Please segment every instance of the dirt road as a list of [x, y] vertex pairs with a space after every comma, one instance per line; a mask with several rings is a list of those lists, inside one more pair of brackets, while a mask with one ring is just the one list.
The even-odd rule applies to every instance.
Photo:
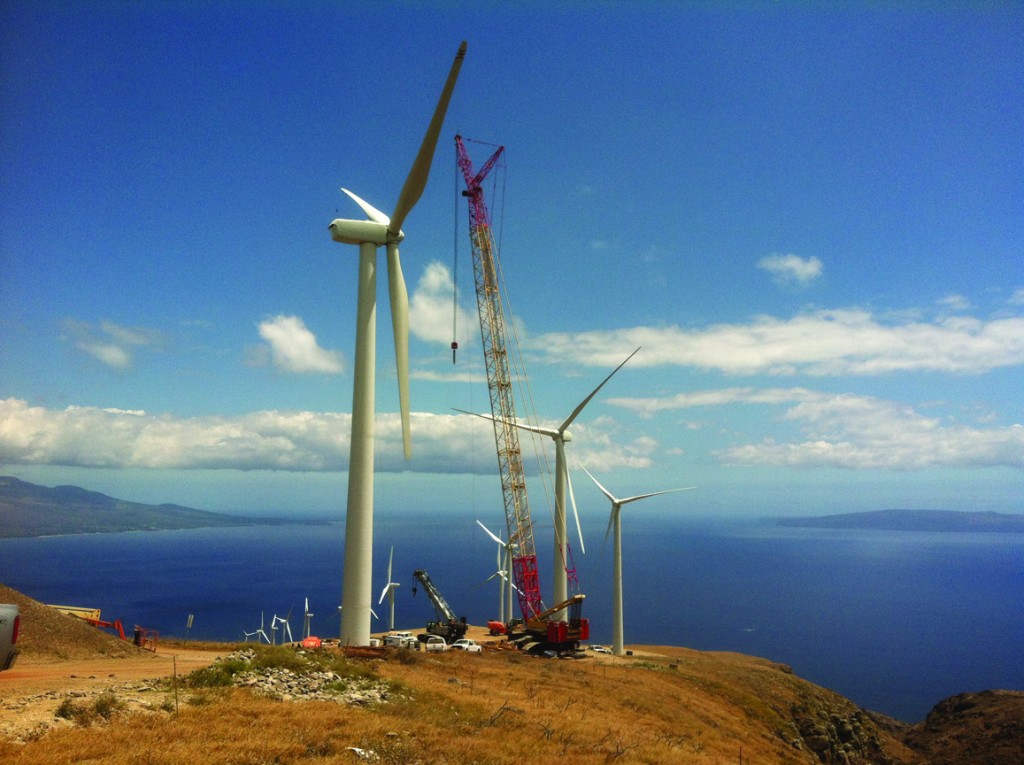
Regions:
[[56, 709], [67, 699], [85, 706], [102, 694], [111, 693], [129, 709], [158, 709], [174, 697], [162, 686], [157, 688], [157, 681], [188, 674], [194, 670], [208, 665], [225, 652], [179, 648], [160, 648], [157, 653], [127, 658], [104, 658], [58, 661], [20, 657], [14, 668], [0, 674], [0, 737], [24, 740], [41, 735], [51, 728], [71, 723], [55, 716]]

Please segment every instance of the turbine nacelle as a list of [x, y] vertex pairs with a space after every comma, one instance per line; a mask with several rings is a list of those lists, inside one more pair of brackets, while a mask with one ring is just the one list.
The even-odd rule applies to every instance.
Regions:
[[329, 224], [329, 229], [334, 241], [351, 244], [371, 243], [378, 246], [401, 243], [405, 236], [404, 232], [400, 230], [396, 233], [391, 230], [391, 218], [349, 190], [342, 187], [341, 190], [353, 200], [363, 211], [367, 215], [367, 220], [336, 219]]
[[[356, 245], [363, 243], [371, 243], [377, 246], [382, 246], [389, 243], [389, 233], [386, 224], [382, 224], [369, 220], [336, 219], [329, 224], [332, 239], [338, 242]], [[397, 242], [404, 238], [404, 233], [400, 232], [399, 237], [393, 241]]]

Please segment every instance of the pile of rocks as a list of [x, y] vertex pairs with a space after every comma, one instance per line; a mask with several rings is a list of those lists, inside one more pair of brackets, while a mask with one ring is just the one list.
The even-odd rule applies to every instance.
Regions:
[[[298, 671], [284, 667], [262, 667], [242, 670], [233, 675], [233, 683], [236, 687], [243, 688], [286, 701], [328, 700], [357, 705], [368, 705], [384, 703], [392, 699], [392, 692], [385, 681], [364, 677], [347, 677], [330, 670], [312, 668]], [[251, 665], [256, 653], [250, 650], [232, 652], [224, 661], [240, 660]]]

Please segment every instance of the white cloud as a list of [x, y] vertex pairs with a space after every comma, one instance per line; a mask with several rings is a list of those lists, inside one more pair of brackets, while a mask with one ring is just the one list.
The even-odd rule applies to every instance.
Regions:
[[302, 319], [296, 316], [279, 315], [265, 320], [259, 324], [259, 334], [269, 344], [273, 365], [286, 372], [297, 373], [318, 373], [337, 374], [343, 371], [343, 358], [340, 352], [326, 350], [319, 347], [315, 336], [305, 325]]
[[1012, 305], [1024, 305], [1024, 288], [1017, 288], [1012, 294], [1008, 302]]
[[971, 303], [965, 296], [957, 294], [950, 294], [937, 301], [938, 305], [950, 311], [959, 312], [968, 311], [971, 307]]
[[772, 274], [776, 282], [786, 284], [806, 285], [821, 276], [823, 271], [823, 264], [818, 257], [802, 258], [794, 254], [771, 254], [760, 259], [758, 267]]
[[725, 462], [750, 465], [770, 465], [794, 467], [834, 467], [856, 469], [916, 470], [937, 467], [1009, 467], [1024, 468], [1024, 427], [1018, 424], [985, 429], [956, 424], [944, 424], [940, 420], [923, 416], [908, 406], [869, 397], [841, 395], [819, 397], [799, 403], [786, 412], [786, 419], [797, 422], [805, 432], [806, 440], [798, 443], [777, 443], [771, 440], [729, 449], [719, 455]]
[[762, 316], [746, 324], [721, 324], [690, 331], [679, 327], [636, 327], [616, 330], [575, 333], [551, 333], [534, 338], [533, 349], [548, 361], [586, 366], [615, 366], [638, 345], [644, 349], [630, 362], [634, 366], [677, 366], [714, 369], [730, 374], [877, 375], [903, 371], [936, 371], [971, 374], [1024, 363], [1024, 316], [987, 321], [966, 317], [952, 317], [933, 322], [913, 321], [885, 324], [864, 310], [850, 309], [812, 312], [788, 320]]
[[716, 454], [725, 463], [746, 465], [771, 465], [791, 467], [836, 467], [858, 469], [916, 470], [931, 467], [1024, 467], [1024, 428], [1018, 425], [977, 428], [926, 417], [906, 405], [871, 397], [820, 392], [802, 388], [769, 388], [738, 387], [689, 393], [658, 399], [625, 398], [609, 399], [608, 403], [630, 409], [648, 417], [663, 411], [735, 404], [795, 404], [785, 412], [784, 419], [796, 423], [806, 439], [796, 443], [781, 443], [774, 439], [729, 448]]
[[729, 388], [683, 393], [660, 398], [645, 398], [617, 397], [607, 399], [608, 404], [628, 409], [645, 418], [649, 418], [660, 412], [709, 406], [718, 406], [739, 403], [753, 403], [776, 404], [818, 399], [826, 394], [820, 393], [802, 388], [781, 388], [759, 389], [751, 387], [733, 387]]
[[471, 314], [459, 305], [453, 318], [453, 297], [455, 286], [448, 268], [437, 260], [427, 265], [410, 300], [410, 332], [419, 339], [447, 345], [452, 341], [453, 321], [454, 317], [461, 344], [465, 345], [467, 337], [472, 337], [472, 331], [478, 324], [475, 314]]
[[97, 326], [68, 318], [61, 324], [73, 341], [76, 348], [106, 365], [116, 369], [130, 369], [134, 363], [133, 348], [157, 347], [163, 343], [163, 334], [156, 330], [139, 327], [127, 327], [105, 320]]
[[[0, 464], [39, 464], [107, 468], [278, 470], [283, 471], [334, 471], [347, 469], [351, 416], [345, 413], [261, 411], [233, 417], [216, 416], [188, 418], [149, 415], [145, 412], [78, 406], [57, 410], [31, 406], [22, 399], [0, 400]], [[404, 460], [400, 417], [396, 412], [376, 415], [375, 468], [382, 472], [478, 473], [492, 474], [497, 470], [492, 427], [487, 421], [473, 415], [412, 413], [413, 460]], [[648, 467], [655, 445], [645, 437], [617, 446], [602, 426], [590, 425], [585, 431], [588, 451], [578, 452], [599, 467]], [[537, 462], [531, 458], [527, 470], [533, 470]]]

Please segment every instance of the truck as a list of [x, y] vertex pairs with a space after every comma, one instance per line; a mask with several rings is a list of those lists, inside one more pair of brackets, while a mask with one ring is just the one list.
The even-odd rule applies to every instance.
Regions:
[[[425, 570], [419, 569], [414, 571], [414, 577], [423, 587], [435, 610], [437, 619], [427, 623], [426, 629], [428, 633], [442, 637], [448, 642], [453, 642], [463, 637], [469, 628], [465, 617], [457, 617], [454, 611], [433, 583]], [[413, 586], [413, 594], [415, 595], [417, 587]]]
[[404, 631], [399, 632], [392, 632], [383, 637], [383, 645], [386, 647], [409, 648], [415, 648], [417, 643], [416, 639], [410, 632]]
[[471, 653], [481, 653], [483, 649], [482, 646], [471, 639], [464, 638], [454, 642], [451, 646], [451, 650], [456, 650], [465, 651]]
[[443, 652], [448, 651], [450, 647], [446, 642], [444, 638], [438, 635], [432, 634], [424, 634], [419, 636], [420, 640], [420, 647], [426, 652]]
[[19, 652], [16, 646], [20, 630], [20, 614], [18, 606], [13, 604], [0, 604], [0, 671], [10, 669], [14, 664]]

